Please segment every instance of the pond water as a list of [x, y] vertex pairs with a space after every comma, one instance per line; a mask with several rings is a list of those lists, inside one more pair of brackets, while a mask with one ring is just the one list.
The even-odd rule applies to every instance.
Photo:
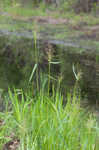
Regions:
[[[49, 52], [52, 56], [52, 60], [51, 69], [51, 74], [58, 82], [59, 76], [62, 76], [61, 86], [63, 93], [73, 88], [75, 85], [77, 79], [76, 78], [77, 75], [81, 74], [81, 76], [79, 82], [79, 86], [83, 92], [84, 94], [88, 94], [86, 95], [93, 100], [97, 98], [99, 89], [99, 65], [98, 61], [99, 56], [98, 49], [95, 44], [91, 44], [91, 42], [85, 42], [84, 40], [80, 41], [74, 40], [75, 39], [61, 40], [49, 39], [43, 36], [39, 35], [36, 40], [36, 46], [35, 43], [35, 39], [33, 39], [33, 34], [34, 33], [26, 31], [22, 32], [15, 31], [17, 32], [13, 32], [6, 30], [0, 30], [0, 89], [6, 89], [9, 87], [23, 88], [27, 86], [31, 73], [36, 62], [36, 58], [37, 56], [39, 70], [44, 74], [48, 74], [48, 54]], [[51, 81], [54, 82], [54, 80]]]

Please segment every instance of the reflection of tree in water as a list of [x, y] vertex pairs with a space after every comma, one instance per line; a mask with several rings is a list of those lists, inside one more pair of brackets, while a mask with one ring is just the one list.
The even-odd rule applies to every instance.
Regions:
[[23, 6], [33, 4], [33, 3], [36, 4], [41, 4], [39, 3], [44, 2], [46, 4], [51, 5], [49, 4], [54, 4], [55, 6], [59, 6], [59, 3], [62, 1], [58, 0], [21, 0], [21, 3]]

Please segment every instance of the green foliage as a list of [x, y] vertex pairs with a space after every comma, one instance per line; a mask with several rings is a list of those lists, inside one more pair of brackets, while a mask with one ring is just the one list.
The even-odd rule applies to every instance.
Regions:
[[60, 10], [72, 12], [70, 11], [73, 11], [72, 6], [74, 2], [75, 1], [70, 0], [66, 0], [66, 1], [61, 2], [61, 5]]
[[1, 0], [1, 3], [5, 5], [6, 6], [10, 6], [11, 5], [11, 1], [7, 0]]
[[[46, 94], [41, 93], [39, 94], [35, 97], [34, 98], [25, 93], [25, 96], [22, 90], [14, 90], [14, 91], [13, 95], [11, 91], [9, 91], [9, 97], [12, 103], [12, 110], [13, 111], [9, 112], [0, 113], [0, 118], [2, 118], [5, 124], [1, 127], [0, 132], [0, 150], [4, 143], [10, 140], [12, 140], [6, 137], [6, 136], [11, 134], [13, 131], [15, 136], [17, 136], [20, 140], [20, 150], [26, 150], [30, 149], [33, 150], [33, 149], [37, 150], [41, 149], [41, 150], [45, 149], [52, 150], [52, 149], [59, 150], [66, 150], [64, 149], [72, 150], [76, 149], [77, 150], [80, 148], [80, 150], [92, 150], [95, 146], [96, 134], [95, 123], [95, 119], [90, 115], [85, 115], [84, 110], [80, 108], [80, 99], [76, 97], [75, 92], [72, 99], [70, 93], [67, 98], [67, 105], [63, 107], [63, 100], [62, 96], [58, 93], [55, 94], [57, 95], [53, 97], [46, 96]], [[21, 97], [20, 101], [19, 97]]]
[[[6, 143], [11, 139], [10, 135], [14, 132], [14, 136], [20, 139], [20, 150], [77, 150], [94, 150], [96, 146], [95, 142], [96, 140], [96, 134], [99, 135], [99, 129], [96, 125], [96, 119], [90, 114], [86, 114], [84, 110], [80, 106], [80, 98], [74, 93], [72, 97], [69, 93], [66, 99], [68, 104], [63, 105], [64, 102], [63, 97], [60, 93], [60, 86], [62, 77], [58, 78], [58, 87], [55, 92], [54, 86], [50, 87], [51, 80], [56, 80], [51, 75], [51, 63], [56, 65], [60, 62], [53, 62], [50, 51], [48, 54], [48, 76], [44, 76], [40, 74], [41, 83], [40, 88], [36, 94], [33, 92], [36, 91], [34, 84], [35, 84], [34, 78], [34, 74], [36, 74], [36, 88], [38, 89], [39, 84], [38, 77], [39, 79], [38, 72], [38, 50], [36, 44], [36, 33], [35, 31], [34, 36], [35, 64], [29, 79], [29, 83], [31, 83], [32, 87], [28, 92], [24, 92], [20, 90], [15, 89], [12, 93], [9, 89], [9, 96], [6, 97], [6, 104], [7, 104], [5, 112], [0, 112], [0, 119], [3, 120], [3, 124], [0, 127], [0, 149], [2, 149], [2, 146]], [[16, 9], [11, 7], [9, 11], [14, 12], [24, 16], [28, 14], [29, 15], [35, 15], [36, 13], [20, 8]], [[70, 1], [66, 1], [68, 2], [64, 2], [62, 6], [63, 10], [69, 10]], [[4, 0], [4, 5], [12, 5], [12, 2], [8, 0]], [[43, 8], [43, 13], [45, 10], [45, 5], [42, 4], [41, 8]], [[9, 101], [11, 104], [11, 109], [10, 112], [8, 108], [9, 106]], [[50, 97], [50, 88], [52, 88], [52, 92]], [[35, 3], [39, 3], [39, 1], [35, 1]], [[97, 62], [99, 57], [96, 57]], [[26, 10], [26, 14], [24, 14], [25, 12]], [[39, 12], [38, 14], [40, 14], [40, 10]], [[13, 1], [16, 2], [18, 1]]]

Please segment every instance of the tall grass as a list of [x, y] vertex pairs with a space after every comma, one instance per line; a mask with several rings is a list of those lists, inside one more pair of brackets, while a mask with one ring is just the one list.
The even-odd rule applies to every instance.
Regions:
[[[1, 129], [0, 130], [0, 150], [2, 146], [2, 145], [11, 139], [7, 138], [7, 137], [13, 133], [14, 133], [15, 137], [19, 138], [20, 139], [20, 143], [19, 150], [73, 150], [95, 150], [96, 136], [96, 131], [95, 127], [96, 123], [95, 118], [94, 118], [90, 115], [86, 115], [83, 109], [80, 108], [80, 98], [76, 98], [75, 92], [72, 98], [70, 94], [68, 94], [67, 99], [67, 103], [64, 107], [63, 104], [63, 97], [58, 93], [57, 92], [53, 99], [53, 97], [49, 97], [41, 93], [33, 98], [27, 94], [25, 94], [21, 91], [14, 90], [14, 95], [9, 89], [9, 97], [12, 103], [12, 111], [10, 112], [0, 113], [0, 117], [1, 116], [4, 123]], [[21, 97], [21, 99], [18, 98]]]
[[[9, 111], [9, 107], [8, 102], [6, 109], [4, 113], [0, 113], [0, 118], [2, 122], [1, 126], [0, 127], [0, 149], [2, 149], [3, 145], [14, 138], [18, 138], [20, 141], [19, 150], [95, 150], [96, 146], [96, 135], [99, 132], [96, 127], [96, 121], [94, 117], [85, 113], [84, 108], [83, 110], [80, 106], [80, 97], [76, 95], [75, 89], [73, 95], [68, 94], [66, 98], [66, 105], [62, 105], [64, 104], [63, 96], [60, 93], [60, 86], [62, 78], [62, 75], [59, 79], [58, 87], [56, 91], [53, 86], [51, 97], [49, 93], [50, 92], [51, 70], [51, 63], [56, 64], [60, 62], [52, 62], [52, 58], [51, 51], [49, 51], [48, 56], [48, 77], [47, 81], [48, 83], [47, 90], [44, 90], [45, 79], [44, 81], [43, 79], [42, 87], [39, 91], [38, 74], [38, 50], [36, 44], [36, 33], [34, 33], [34, 40], [35, 60], [35, 64], [30, 77], [29, 79], [29, 83], [32, 83], [32, 80], [34, 76], [34, 73], [36, 73], [36, 83], [37, 93], [35, 96], [32, 94], [30, 94], [34, 91], [30, 91], [26, 93], [25, 93], [21, 90], [17, 90], [15, 89], [12, 93], [10, 89], [8, 98], [11, 104], [11, 110]], [[32, 84], [32, 88], [34, 88], [33, 86]], [[13, 137], [11, 136], [13, 133]]]

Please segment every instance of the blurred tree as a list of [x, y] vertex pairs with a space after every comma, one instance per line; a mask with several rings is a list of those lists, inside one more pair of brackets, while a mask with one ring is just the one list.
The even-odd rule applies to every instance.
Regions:
[[90, 12], [95, 5], [99, 3], [98, 2], [99, 0], [77, 0], [75, 4], [74, 3], [74, 8], [75, 12], [79, 13], [80, 12]]

